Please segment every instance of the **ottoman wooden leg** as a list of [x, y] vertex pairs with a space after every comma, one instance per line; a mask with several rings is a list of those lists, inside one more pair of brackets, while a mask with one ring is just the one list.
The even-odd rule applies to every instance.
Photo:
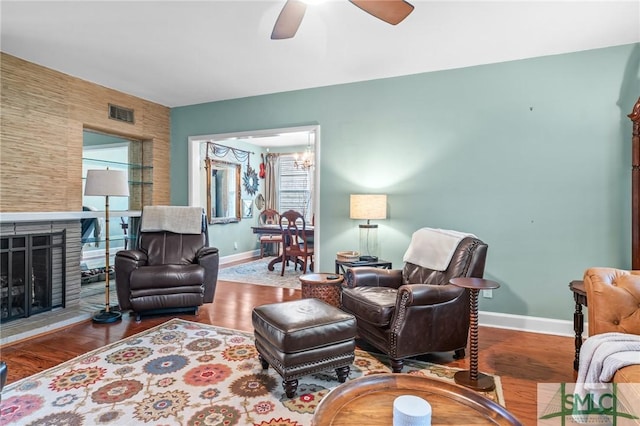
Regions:
[[403, 359], [391, 359], [390, 364], [391, 364], [392, 372], [395, 373], [399, 373], [401, 372], [403, 367], [404, 361]]
[[263, 369], [266, 370], [270, 367], [269, 366], [268, 362], [264, 359], [262, 355], [259, 354], [259, 360]]
[[296, 379], [292, 379], [294, 380], [283, 381], [283, 385], [285, 392], [286, 396], [289, 398], [293, 398], [295, 395], [298, 385], [298, 380]]
[[461, 348], [463, 349], [458, 349], [454, 351], [454, 355], [453, 358], [457, 360], [458, 359], [463, 359], [465, 356], [465, 348]]
[[339, 382], [344, 383], [348, 377], [349, 375], [350, 369], [349, 365], [344, 367], [336, 368], [335, 370], [337, 374]]

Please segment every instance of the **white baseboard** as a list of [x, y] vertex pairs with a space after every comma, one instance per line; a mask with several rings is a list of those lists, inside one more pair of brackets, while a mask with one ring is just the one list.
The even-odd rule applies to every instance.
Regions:
[[224, 265], [229, 263], [238, 261], [251, 259], [260, 255], [260, 250], [254, 250], [252, 251], [244, 252], [226, 256], [220, 257], [220, 265]]
[[[508, 329], [527, 332], [564, 336], [571, 337], [575, 337], [575, 333], [573, 329], [573, 321], [510, 314], [493, 312], [480, 311], [478, 316], [479, 326]], [[233, 262], [250, 259], [259, 256], [260, 250], [255, 250], [222, 257], [220, 259], [220, 265], [224, 265]], [[585, 321], [584, 326], [583, 336], [588, 336], [588, 325]]]
[[[547, 334], [571, 337], [575, 337], [575, 333], [573, 329], [573, 321], [526, 316], [501, 313], [479, 311], [478, 320], [480, 326], [508, 329], [536, 333]], [[584, 337], [588, 336], [588, 325], [585, 321], [583, 335]]]

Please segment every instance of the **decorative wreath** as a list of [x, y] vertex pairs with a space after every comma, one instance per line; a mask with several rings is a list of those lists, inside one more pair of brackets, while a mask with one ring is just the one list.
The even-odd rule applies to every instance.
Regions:
[[247, 166], [247, 170], [243, 177], [243, 182], [246, 192], [251, 195], [255, 194], [258, 190], [259, 186], [259, 182], [258, 177], [255, 171], [251, 166]]

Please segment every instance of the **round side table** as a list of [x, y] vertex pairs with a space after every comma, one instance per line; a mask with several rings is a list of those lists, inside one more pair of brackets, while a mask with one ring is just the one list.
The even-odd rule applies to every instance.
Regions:
[[335, 307], [340, 307], [341, 303], [341, 290], [343, 279], [342, 275], [326, 273], [315, 273], [311, 274], [305, 274], [300, 276], [302, 298], [317, 298]]
[[500, 288], [500, 284], [496, 282], [479, 278], [469, 277], [451, 278], [450, 283], [456, 286], [470, 289], [470, 370], [465, 370], [455, 373], [454, 378], [455, 382], [460, 385], [465, 386], [477, 391], [487, 391], [495, 389], [495, 383], [493, 377], [478, 372], [478, 294], [480, 290]]

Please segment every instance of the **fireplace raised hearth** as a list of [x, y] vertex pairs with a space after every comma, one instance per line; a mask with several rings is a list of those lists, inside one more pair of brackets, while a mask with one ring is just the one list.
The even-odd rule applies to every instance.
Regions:
[[81, 231], [80, 222], [82, 215], [74, 212], [28, 213], [4, 213], [0, 214], [0, 323], [0, 342], [5, 343], [13, 330], [26, 330], [29, 324], [41, 324], [40, 318], [47, 317], [50, 313], [62, 311], [79, 306], [81, 285], [80, 281]]
[[[0, 212], [0, 238], [9, 240], [18, 237], [28, 238], [45, 235], [50, 236], [51, 240], [40, 240], [32, 242], [33, 247], [50, 249], [52, 257], [50, 261], [53, 277], [60, 271], [61, 275], [59, 287], [56, 278], [51, 279], [52, 292], [50, 300], [43, 300], [50, 303], [51, 307], [43, 308], [39, 299], [35, 303], [33, 290], [22, 290], [19, 283], [12, 293], [24, 291], [26, 299], [24, 310], [31, 309], [28, 316], [17, 317], [23, 313], [8, 307], [9, 290], [7, 285], [7, 294], [5, 299], [0, 299], [0, 312], [7, 305], [6, 312], [10, 314], [2, 318], [2, 327], [0, 327], [0, 345], [16, 341], [86, 319], [104, 306], [104, 290], [95, 302], [92, 297], [84, 294], [81, 304], [81, 277], [83, 258], [81, 223], [82, 219], [103, 218], [105, 212], [85, 211], [78, 212]], [[111, 217], [125, 217], [129, 221], [134, 221], [141, 216], [139, 211], [115, 211]], [[6, 275], [8, 284], [9, 250], [9, 242], [2, 252], [6, 254], [6, 264], [0, 264], [0, 276]], [[64, 249], [61, 253], [49, 246], [58, 244], [55, 235], [64, 234]], [[35, 271], [37, 261], [33, 260], [33, 266], [29, 266], [25, 273], [26, 279], [32, 279], [40, 273]], [[96, 256], [96, 262], [92, 257], [88, 269], [100, 268]], [[96, 253], [100, 254], [100, 250], [93, 245], [85, 244], [87, 249], [96, 249]], [[18, 252], [18, 248], [12, 242], [13, 252]], [[135, 236], [131, 234], [128, 238], [135, 242]], [[45, 262], [42, 267], [49, 267]], [[117, 300], [114, 294], [112, 300]]]
[[26, 317], [53, 309], [64, 306], [65, 282], [65, 262], [61, 261], [65, 258], [65, 230], [59, 232], [49, 233], [39, 233], [10, 236], [4, 236], [0, 238], [0, 323]]

